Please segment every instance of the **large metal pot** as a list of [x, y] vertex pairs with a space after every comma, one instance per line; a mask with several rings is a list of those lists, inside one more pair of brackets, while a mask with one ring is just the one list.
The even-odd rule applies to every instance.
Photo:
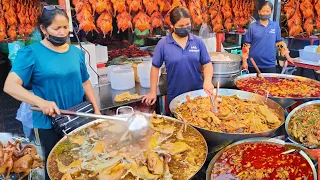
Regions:
[[[219, 157], [221, 156], [223, 152], [235, 146], [243, 143], [252, 142], [267, 142], [279, 144], [284, 145], [289, 149], [293, 149], [302, 150], [307, 149], [302, 146], [290, 143], [287, 143], [283, 141], [278, 139], [268, 138], [252, 138], [248, 139], [244, 139], [246, 140], [239, 141], [228, 146], [216, 154], [212, 159], [210, 163], [206, 172], [206, 180], [211, 180], [211, 173], [214, 166]], [[317, 178], [317, 174], [315, 166], [310, 158], [307, 154], [302, 151], [301, 155], [307, 160], [313, 172], [314, 180], [318, 179]]]
[[296, 144], [298, 144], [302, 146], [303, 146], [303, 144], [297, 141], [296, 141], [294, 137], [290, 136], [291, 133], [289, 133], [288, 128], [289, 128], [289, 124], [292, 116], [294, 114], [299, 110], [304, 107], [309, 105], [320, 104], [320, 100], [316, 100], [312, 101], [302, 104], [297, 107], [292, 111], [290, 112], [285, 121], [285, 128], [286, 132], [288, 135], [289, 136], [288, 139], [292, 142]]
[[223, 88], [231, 88], [235, 87], [234, 80], [237, 77], [242, 73], [238, 72], [237, 73], [227, 74], [213, 74], [213, 76], [212, 81], [214, 85], [216, 85], [218, 81], [220, 83], [220, 87]]
[[[270, 137], [275, 135], [276, 130], [285, 122], [284, 112], [283, 108], [278, 104], [272, 100], [260, 95], [248, 92], [238, 90], [230, 89], [220, 89], [217, 95], [230, 96], [235, 95], [241, 99], [254, 100], [260, 104], [266, 104], [270, 108], [275, 110], [279, 118], [282, 122], [278, 127], [273, 129], [269, 131], [257, 133], [244, 134], [234, 133], [226, 133], [216, 132], [208, 130], [195, 126], [200, 132], [204, 137], [209, 145], [212, 146], [224, 144], [229, 144], [232, 142], [244, 139], [255, 137]], [[172, 100], [169, 106], [171, 112], [175, 112], [178, 106], [179, 106], [186, 101], [187, 94], [190, 98], [194, 98], [198, 96], [206, 97], [208, 95], [202, 90], [198, 90], [185, 93], [178, 96]]]
[[[213, 52], [209, 53], [214, 70], [214, 74], [232, 74], [237, 73], [241, 71], [241, 56], [229, 53], [221, 52]], [[229, 56], [232, 61], [227, 61], [216, 59], [216, 55], [217, 57], [220, 53], [221, 54], [225, 56]]]
[[[262, 73], [261, 75], [264, 77], [275, 77], [285, 79], [299, 79], [305, 81], [313, 81], [315, 83], [319, 83], [318, 81], [308, 78], [300, 76], [290, 75], [285, 74], [271, 73]], [[271, 96], [270, 94], [270, 98], [275, 99], [287, 99], [298, 100], [315, 99], [320, 99], [320, 97], [281, 97]], [[256, 77], [257, 74], [255, 73], [250, 73], [252, 74], [247, 74], [236, 77], [234, 81], [234, 82], [237, 87], [237, 81], [248, 78], [252, 77]], [[241, 90], [243, 90], [239, 88], [239, 87], [237, 88]], [[264, 89], [260, 89], [258, 90], [262, 90]]]
[[[68, 132], [68, 136], [65, 136], [61, 139], [58, 142], [52, 149], [48, 157], [47, 166], [47, 171], [50, 179], [55, 179], [53, 178], [52, 178], [49, 172], [49, 168], [53, 165], [49, 163], [49, 160], [51, 157], [55, 148], [60, 144], [67, 138], [75, 133], [76, 133], [84, 129], [85, 128], [97, 123], [105, 121], [108, 121], [103, 119], [99, 119], [97, 120], [96, 120], [81, 126], [74, 130], [69, 133]], [[205, 143], [206, 149], [206, 157], [208, 154], [208, 147], [203, 136], [199, 133], [197, 129], [189, 125], [186, 126], [188, 126], [196, 131], [201, 138], [204, 143]], [[177, 123], [181, 123], [182, 126], [182, 122], [174, 118], [166, 116], [161, 115], [157, 115], [165, 118], [168, 120], [173, 121]], [[201, 165], [201, 168], [200, 168], [194, 173], [192, 177], [196, 174], [198, 173], [198, 172], [202, 167], [206, 161], [206, 159], [205, 158]], [[123, 117], [128, 117], [132, 114], [120, 114], [122, 115], [118, 115], [116, 116]], [[147, 113], [142, 113], [145, 115], [150, 118], [151, 116], [152, 118], [153, 114]], [[124, 122], [117, 122], [118, 123], [120, 123], [120, 126], [123, 123], [123, 126], [127, 125], [126, 124], [125, 120]], [[125, 107], [122, 107], [118, 108], [117, 113], [117, 115], [119, 111], [118, 110], [122, 108], [127, 108]], [[126, 112], [128, 113], [128, 111], [124, 111]]]

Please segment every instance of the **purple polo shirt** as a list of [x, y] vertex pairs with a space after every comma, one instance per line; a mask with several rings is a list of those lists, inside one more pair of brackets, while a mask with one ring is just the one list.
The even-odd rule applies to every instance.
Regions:
[[201, 66], [211, 62], [210, 57], [204, 44], [202, 40], [189, 32], [189, 37], [185, 49], [182, 49], [173, 38], [171, 34], [159, 41], [155, 49], [153, 59], [152, 65], [155, 67], [160, 68], [164, 62], [165, 63], [167, 74], [168, 104], [177, 96], [186, 92], [201, 89], [203, 88], [203, 80], [200, 68]]
[[[276, 43], [284, 40], [281, 37], [281, 30], [278, 23], [270, 20], [267, 26], [266, 27], [262, 25], [259, 21], [257, 21], [251, 24], [245, 36], [245, 43], [247, 43], [251, 44], [251, 46], [249, 52], [249, 59], [252, 58], [254, 59], [256, 63], [259, 68], [271, 68], [275, 67], [276, 53]], [[250, 60], [248, 60], [248, 63], [249, 67], [253, 67]]]

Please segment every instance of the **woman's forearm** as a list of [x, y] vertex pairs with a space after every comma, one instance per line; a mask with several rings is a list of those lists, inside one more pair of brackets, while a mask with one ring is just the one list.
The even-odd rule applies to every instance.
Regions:
[[150, 93], [156, 94], [157, 92], [157, 85], [159, 77], [159, 74], [160, 68], [159, 68], [152, 66], [150, 74]]
[[210, 82], [208, 81], [212, 82], [213, 72], [213, 67], [212, 63], [208, 63], [203, 66], [204, 70], [203, 69], [204, 75], [204, 79], [205, 83], [206, 81]]
[[18, 100], [32, 105], [37, 105], [41, 103], [41, 101], [45, 101], [43, 99], [31, 93], [22, 86], [23, 83], [16, 73], [12, 73], [12, 71], [8, 76], [5, 83], [3, 91]]
[[94, 89], [93, 91], [92, 85], [90, 81], [91, 80], [87, 80], [87, 81], [83, 83], [83, 87], [85, 92], [85, 94], [88, 99], [92, 104], [95, 111], [100, 110], [99, 106], [98, 106], [94, 93]]

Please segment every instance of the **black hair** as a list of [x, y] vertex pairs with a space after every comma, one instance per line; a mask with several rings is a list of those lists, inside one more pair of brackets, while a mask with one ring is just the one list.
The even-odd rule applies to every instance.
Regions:
[[273, 11], [273, 4], [269, 1], [265, 1], [259, 5], [258, 10], [260, 11], [264, 6], [268, 6], [272, 9], [270, 10]]
[[61, 15], [67, 18], [68, 20], [69, 21], [67, 13], [62, 9], [56, 8], [52, 10], [48, 10], [44, 8], [41, 15], [39, 19], [39, 25], [41, 25], [45, 27], [46, 28], [52, 24], [52, 22], [56, 15]]
[[170, 21], [172, 25], [174, 25], [182, 18], [190, 18], [190, 15], [187, 9], [183, 7], [175, 7], [170, 13]]

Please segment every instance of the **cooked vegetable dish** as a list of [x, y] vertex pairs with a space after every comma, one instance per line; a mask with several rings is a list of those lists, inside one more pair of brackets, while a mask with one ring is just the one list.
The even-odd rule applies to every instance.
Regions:
[[319, 81], [297, 78], [288, 79], [290, 78], [268, 77], [261, 78], [257, 77], [250, 77], [248, 78], [241, 79], [236, 82], [236, 85], [239, 89], [250, 92], [254, 92], [254, 93], [258, 90], [265, 90], [269, 92], [271, 96], [276, 97], [305, 98], [320, 97], [320, 83]]
[[209, 98], [210, 97], [200, 97], [200, 96], [193, 99], [187, 97], [187, 101], [180, 105], [175, 111], [182, 116], [184, 120], [193, 125], [198, 127], [217, 132], [232, 133], [256, 133], [268, 131], [275, 128], [279, 126], [282, 122], [275, 111], [264, 104], [259, 104], [255, 101], [241, 99], [236, 96], [222, 96], [220, 101], [217, 106], [218, 110], [216, 114], [213, 110], [213, 107]]
[[291, 117], [290, 122], [289, 120], [288, 131], [289, 135], [295, 139], [296, 141], [301, 143], [305, 146], [311, 148], [320, 148], [320, 104], [313, 104], [311, 105], [305, 106], [295, 112]]
[[310, 165], [306, 159], [298, 152], [294, 152], [289, 154], [280, 154], [286, 150], [286, 146], [278, 144], [269, 142], [249, 142], [247, 143], [243, 143], [232, 147], [224, 151], [220, 157], [216, 161], [212, 170], [211, 178], [212, 180], [225, 179], [255, 180], [262, 180], [270, 179], [285, 180], [289, 179], [302, 180], [313, 180], [314, 178], [312, 169]]
[[193, 127], [185, 125], [180, 122], [153, 115], [152, 120], [152, 131], [148, 139], [147, 143], [140, 143], [116, 149], [113, 148], [120, 142], [115, 140], [116, 134], [121, 134], [123, 129], [123, 124], [115, 123], [111, 123], [107, 121], [102, 121], [89, 126], [75, 133], [59, 142], [52, 151], [48, 159], [48, 167], [51, 178], [56, 180], [65, 179], [78, 179], [103, 180], [110, 179], [114, 180], [123, 179], [134, 180], [138, 179], [159, 180], [173, 179], [182, 180], [188, 179], [201, 168], [206, 158], [207, 151], [205, 141], [198, 131], [196, 131]]

